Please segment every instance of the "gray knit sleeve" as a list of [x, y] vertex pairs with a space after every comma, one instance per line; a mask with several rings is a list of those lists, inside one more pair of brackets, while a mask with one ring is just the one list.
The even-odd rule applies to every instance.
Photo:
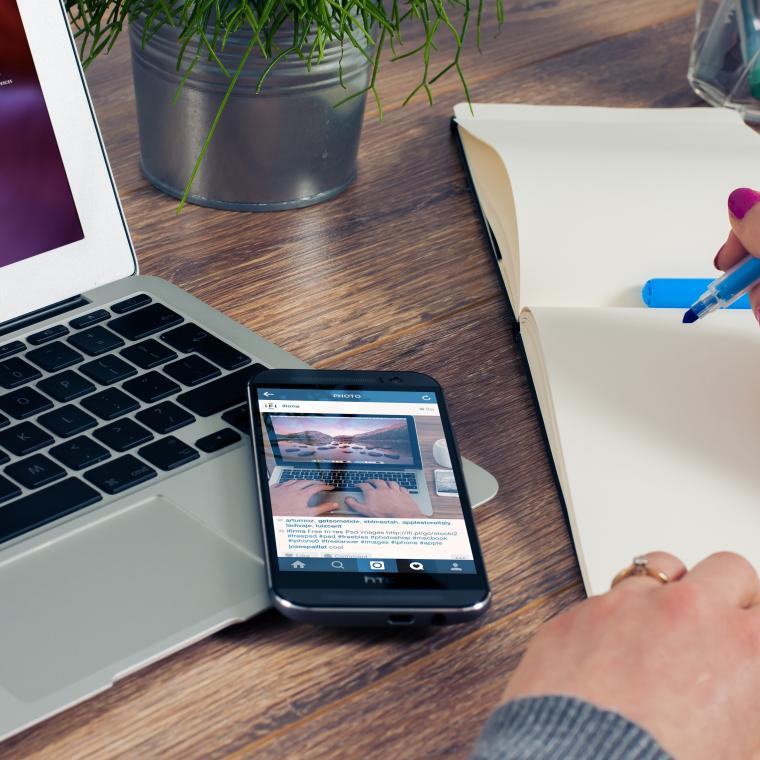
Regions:
[[481, 735], [474, 751], [473, 760], [672, 760], [671, 756], [662, 749], [653, 737], [637, 725], [617, 713], [601, 709], [582, 700], [566, 696], [542, 696], [518, 699], [502, 705], [492, 714]]

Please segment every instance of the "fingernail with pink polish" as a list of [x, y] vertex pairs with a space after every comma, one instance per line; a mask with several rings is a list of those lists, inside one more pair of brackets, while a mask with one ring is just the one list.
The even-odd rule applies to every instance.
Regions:
[[760, 193], [748, 188], [740, 188], [733, 191], [730, 195], [728, 201], [729, 210], [734, 217], [741, 220], [755, 204], [760, 201]]

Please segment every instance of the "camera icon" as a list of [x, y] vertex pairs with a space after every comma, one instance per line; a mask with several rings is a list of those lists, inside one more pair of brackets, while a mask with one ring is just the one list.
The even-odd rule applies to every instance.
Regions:
[[370, 570], [385, 570], [385, 565], [384, 561], [379, 561], [375, 560], [369, 562]]

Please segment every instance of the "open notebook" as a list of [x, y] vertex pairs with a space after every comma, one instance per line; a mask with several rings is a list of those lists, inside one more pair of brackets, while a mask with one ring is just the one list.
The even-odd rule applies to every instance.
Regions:
[[567, 510], [586, 588], [590, 594], [606, 591], [614, 574], [636, 554], [653, 549], [671, 550], [691, 565], [713, 551], [728, 549], [745, 554], [760, 570], [760, 329], [749, 311], [722, 311], [692, 326], [681, 325], [682, 311], [645, 309], [639, 296], [643, 283], [651, 277], [712, 277], [711, 259], [728, 234], [726, 196], [737, 186], [760, 186], [760, 139], [734, 112], [708, 109], [649, 110], [487, 105], [459, 106], [455, 115], [476, 194], [501, 255], [499, 265], [521, 335]]

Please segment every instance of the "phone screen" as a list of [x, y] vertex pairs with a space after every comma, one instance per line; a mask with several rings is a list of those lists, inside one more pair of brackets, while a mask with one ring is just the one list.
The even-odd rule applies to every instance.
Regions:
[[454, 497], [458, 496], [457, 486], [454, 476], [453, 471], [449, 470], [435, 470], [435, 476], [436, 494]]
[[289, 580], [311, 574], [356, 575], [396, 575], [403, 581], [395, 585], [414, 587], [419, 579], [437, 579], [437, 587], [472, 587], [481, 568], [480, 557], [473, 549], [472, 519], [464, 513], [470, 507], [459, 494], [464, 493], [457, 461], [450, 477], [455, 496], [438, 494], [434, 474], [443, 461], [455, 461], [449, 450], [450, 433], [435, 390], [347, 390], [332, 388], [260, 387], [255, 390], [258, 398], [258, 433], [266, 464], [271, 529], [280, 577]]

